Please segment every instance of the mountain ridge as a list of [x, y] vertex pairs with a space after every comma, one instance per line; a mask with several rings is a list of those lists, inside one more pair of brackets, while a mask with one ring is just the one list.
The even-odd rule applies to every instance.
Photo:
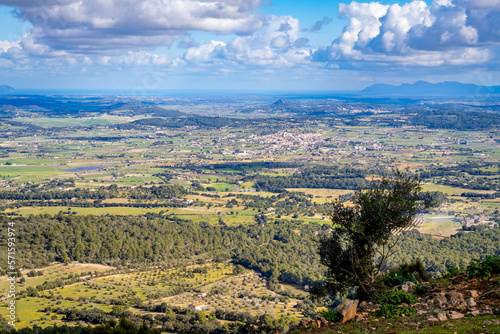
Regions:
[[500, 94], [500, 86], [486, 86], [471, 84], [466, 84], [454, 81], [448, 81], [437, 83], [431, 83], [424, 81], [418, 81], [413, 84], [406, 83], [398, 86], [386, 84], [374, 84], [360, 91], [360, 94], [367, 95], [428, 95], [432, 96], [437, 95], [479, 95]]
[[10, 86], [6, 85], [0, 85], [0, 93], [11, 93], [15, 92], [14, 88]]

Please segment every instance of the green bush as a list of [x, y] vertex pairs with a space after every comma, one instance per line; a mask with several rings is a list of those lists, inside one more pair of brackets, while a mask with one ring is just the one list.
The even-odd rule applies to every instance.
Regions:
[[462, 272], [463, 271], [455, 267], [451, 267], [446, 270], [447, 271], [443, 274], [443, 278], [451, 278], [455, 276], [456, 276]]
[[426, 293], [428, 289], [426, 285], [418, 285], [413, 288], [414, 293], [420, 296]]
[[492, 275], [496, 274], [500, 274], [500, 255], [493, 255], [489, 256], [487, 255], [486, 257], [479, 259], [472, 260], [467, 267], [466, 271], [469, 277], [477, 277], [483, 279], [489, 279]]
[[341, 320], [342, 316], [337, 312], [333, 310], [326, 310], [328, 311], [324, 311], [320, 312], [320, 315], [326, 319], [327, 321], [334, 322], [338, 322]]
[[430, 277], [425, 271], [425, 267], [423, 263], [420, 259], [418, 259], [414, 262], [400, 264], [396, 273], [397, 273], [403, 277], [410, 277], [411, 274], [415, 280], [415, 281], [408, 279], [407, 280], [417, 284], [416, 280], [427, 281], [431, 278]]
[[410, 274], [402, 275], [398, 273], [393, 272], [386, 274], [383, 278], [383, 282], [386, 286], [390, 287], [394, 287], [395, 286], [400, 285], [408, 281], [417, 284], [419, 283], [415, 276], [416, 275]]
[[385, 294], [381, 297], [379, 298], [379, 302], [383, 304], [386, 304], [399, 305], [403, 303], [413, 304], [417, 302], [417, 301], [416, 297], [412, 294], [405, 292], [401, 290], [387, 290]]
[[395, 316], [399, 316], [403, 314], [407, 316], [408, 316], [412, 315], [416, 313], [416, 310], [411, 306], [400, 306], [388, 304], [381, 306], [381, 309], [374, 315], [381, 317], [391, 318]]

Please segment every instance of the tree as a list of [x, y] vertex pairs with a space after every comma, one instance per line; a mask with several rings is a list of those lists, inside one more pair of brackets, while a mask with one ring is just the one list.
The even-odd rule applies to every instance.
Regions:
[[320, 256], [320, 261], [327, 269], [324, 288], [329, 291], [346, 293], [350, 287], [357, 287], [358, 298], [367, 299], [375, 293], [376, 278], [385, 267], [386, 262], [394, 253], [402, 232], [408, 229], [413, 224], [416, 214], [432, 205], [431, 196], [422, 196], [421, 191], [421, 183], [419, 178], [408, 171], [395, 170], [392, 176], [373, 181], [364, 189], [358, 189], [355, 194], [352, 207], [338, 202], [334, 202], [331, 217], [333, 225], [333, 231], [320, 237], [318, 252]]

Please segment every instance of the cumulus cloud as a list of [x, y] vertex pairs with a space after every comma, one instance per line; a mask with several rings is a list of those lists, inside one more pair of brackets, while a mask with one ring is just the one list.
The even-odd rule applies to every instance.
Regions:
[[184, 49], [188, 49], [194, 46], [195, 44], [194, 40], [190, 37], [189, 36], [185, 36], [178, 44], [178, 47]]
[[359, 52], [353, 49], [356, 46], [365, 47], [368, 42], [380, 34], [381, 23], [379, 19], [386, 15], [389, 6], [378, 3], [361, 3], [353, 2], [348, 5], [344, 4], [340, 4], [339, 9], [339, 14], [349, 19], [349, 25], [345, 27], [343, 34], [337, 42], [333, 46], [332, 51], [339, 55], [344, 55], [348, 56]]
[[185, 35], [186, 31], [193, 30], [208, 31], [226, 34], [233, 33], [245, 35], [254, 32], [262, 27], [264, 19], [258, 10], [262, 0], [84, 0], [50, 0], [46, 1], [32, 0], [0, 0], [0, 5], [15, 6], [19, 17], [32, 23], [34, 28], [30, 33], [34, 45], [44, 45], [53, 50], [59, 50], [74, 54], [106, 52], [114, 50], [125, 50], [154, 47], [160, 45], [171, 45], [173, 41]]
[[0, 52], [6, 52], [10, 49], [16, 47], [14, 48], [19, 48], [21, 40], [12, 42], [6, 41], [1, 41], [0, 39]]
[[[230, 71], [246, 68], [269, 70], [302, 66], [308, 69], [319, 62], [321, 67], [341, 69], [410, 68], [414, 67], [467, 66], [486, 64], [496, 57], [495, 50], [500, 50], [500, 0], [433, 0], [432, 5], [420, 0], [413, 0], [403, 4], [387, 5], [377, 2], [339, 4], [340, 16], [349, 20], [342, 34], [328, 46], [311, 46], [302, 33], [321, 31], [332, 19], [326, 16], [306, 29], [301, 28], [298, 19], [290, 16], [264, 16], [259, 11], [261, 0], [46, 0], [0, 0], [0, 4], [16, 7], [17, 15], [33, 24], [33, 28], [18, 42], [0, 41], [0, 63], [22, 69], [53, 66], [67, 68], [137, 68], [151, 66], [170, 68], [178, 67], [192, 71], [202, 70], [206, 67], [223, 71]], [[215, 34], [235, 34], [230, 41], [199, 42], [190, 37], [190, 31], [210, 31]], [[186, 52], [178, 58], [155, 54], [147, 51], [157, 47], [175, 45]]]
[[322, 30], [326, 25], [330, 24], [333, 20], [331, 17], [323, 17], [322, 19], [315, 22], [310, 28], [304, 30], [306, 31], [313, 32], [317, 32]]
[[388, 9], [387, 13], [380, 20], [381, 23], [380, 34], [371, 41], [369, 46], [376, 51], [389, 52], [406, 52], [406, 38], [409, 31], [416, 26], [427, 28], [433, 26], [434, 18], [430, 15], [430, 11], [425, 2], [421, 1], [413, 1], [400, 6], [397, 4], [391, 5]]
[[212, 41], [209, 43], [204, 43], [197, 47], [193, 47], [189, 49], [186, 53], [184, 57], [187, 60], [191, 62], [204, 63], [211, 63], [215, 60], [223, 57], [224, 49], [226, 47], [226, 43], [219, 41]]
[[259, 31], [249, 36], [237, 36], [232, 41], [225, 43], [218, 41], [212, 41], [192, 48], [187, 51], [184, 58], [187, 62], [200, 64], [213, 63], [227, 63], [245, 66], [268, 66], [272, 65], [277, 66], [292, 66], [297, 64], [304, 63], [309, 56], [309, 50], [303, 49], [309, 40], [300, 37], [300, 27], [298, 19], [288, 16], [270, 16], [267, 21], [265, 27]]
[[343, 66], [361, 65], [365, 62], [394, 66], [396, 64], [411, 66], [471, 65], [484, 63], [493, 57], [492, 46], [500, 44], [500, 0], [434, 0], [430, 6], [423, 1], [416, 0], [403, 4], [383, 5], [377, 2], [340, 4], [340, 15], [350, 20], [339, 39], [334, 40], [331, 46], [316, 49], [312, 57], [314, 61], [343, 63]]

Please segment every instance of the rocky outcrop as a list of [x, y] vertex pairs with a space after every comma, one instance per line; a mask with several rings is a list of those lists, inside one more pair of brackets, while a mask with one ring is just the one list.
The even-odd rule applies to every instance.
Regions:
[[403, 291], [408, 293], [412, 293], [414, 292], [414, 288], [416, 285], [415, 283], [408, 281], [407, 281], [400, 286]]
[[[410, 316], [400, 315], [406, 318], [405, 324], [411, 324], [415, 327], [440, 326], [445, 322], [454, 321], [458, 322], [466, 317], [499, 314], [498, 305], [500, 305], [500, 295], [494, 292], [500, 291], [497, 283], [498, 278], [491, 278], [490, 280], [462, 279], [459, 284], [446, 286], [440, 283], [426, 284], [428, 292], [421, 296], [417, 297], [417, 303], [411, 305], [417, 312]], [[347, 300], [335, 309], [341, 316], [341, 321], [336, 323], [329, 322], [320, 318], [313, 320], [304, 320], [294, 329], [299, 329], [299, 333], [319, 333], [331, 331], [332, 325], [341, 330], [341, 324], [352, 321], [369, 325], [377, 327], [376, 323], [382, 322], [382, 318], [373, 317], [382, 305], [364, 301], [360, 303], [356, 300]], [[411, 284], [402, 284], [396, 288], [412, 293], [415, 286]], [[428, 322], [421, 323], [411, 319], [415, 317], [424, 318]], [[411, 306], [402, 303], [402, 307]]]
[[340, 323], [342, 324], [352, 319], [356, 316], [357, 309], [359, 302], [359, 300], [352, 300], [348, 299], [345, 301], [336, 308], [335, 311], [339, 313], [342, 317]]

